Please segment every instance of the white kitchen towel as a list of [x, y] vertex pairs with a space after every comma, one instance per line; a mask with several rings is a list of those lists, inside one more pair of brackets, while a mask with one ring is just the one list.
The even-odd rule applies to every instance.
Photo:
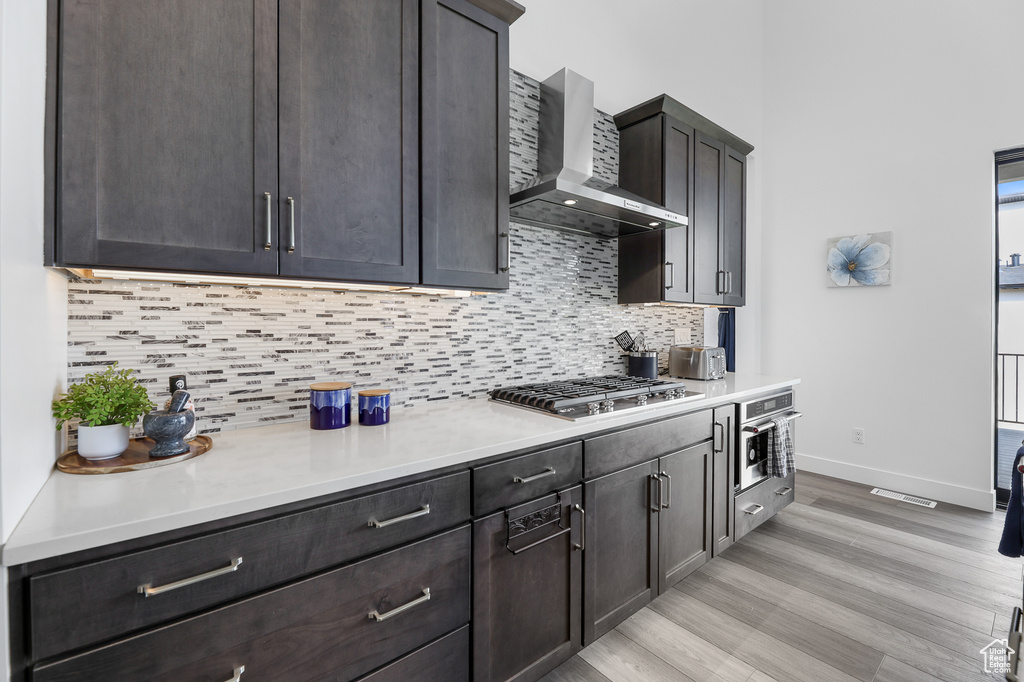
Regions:
[[768, 476], [782, 478], [795, 471], [794, 450], [789, 420], [784, 417], [780, 417], [772, 420], [774, 427], [768, 440], [767, 457]]

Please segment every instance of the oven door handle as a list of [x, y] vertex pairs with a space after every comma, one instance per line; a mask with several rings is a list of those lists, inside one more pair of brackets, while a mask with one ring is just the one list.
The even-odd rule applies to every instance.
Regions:
[[[756, 434], [765, 433], [775, 428], [773, 421], [767, 421], [756, 425], [750, 425], [742, 427], [742, 431], [746, 433]], [[803, 416], [801, 412], [792, 411], [783, 416], [789, 421], [792, 421]]]

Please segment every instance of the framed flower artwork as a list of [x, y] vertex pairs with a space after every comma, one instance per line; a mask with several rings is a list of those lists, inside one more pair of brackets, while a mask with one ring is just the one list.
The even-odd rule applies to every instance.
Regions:
[[891, 284], [892, 231], [831, 238], [827, 239], [827, 256], [826, 263], [829, 287], [879, 286]]

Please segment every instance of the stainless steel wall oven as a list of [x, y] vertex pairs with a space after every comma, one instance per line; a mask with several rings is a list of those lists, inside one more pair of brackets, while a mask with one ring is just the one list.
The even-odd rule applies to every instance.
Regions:
[[[786, 391], [765, 398], [739, 403], [739, 426], [736, 474], [736, 483], [737, 491], [746, 490], [767, 478], [767, 449], [774, 427], [773, 420], [782, 416], [791, 421], [801, 416], [801, 413], [794, 410], [794, 392]], [[795, 445], [795, 427], [792, 432]]]

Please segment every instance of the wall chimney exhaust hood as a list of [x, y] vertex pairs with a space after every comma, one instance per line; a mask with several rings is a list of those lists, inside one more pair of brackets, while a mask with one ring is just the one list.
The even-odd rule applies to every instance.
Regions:
[[543, 227], [586, 233], [606, 238], [688, 225], [688, 219], [593, 176], [594, 83], [568, 69], [562, 69], [541, 84], [538, 177], [515, 188], [510, 194], [510, 216], [513, 221]]

